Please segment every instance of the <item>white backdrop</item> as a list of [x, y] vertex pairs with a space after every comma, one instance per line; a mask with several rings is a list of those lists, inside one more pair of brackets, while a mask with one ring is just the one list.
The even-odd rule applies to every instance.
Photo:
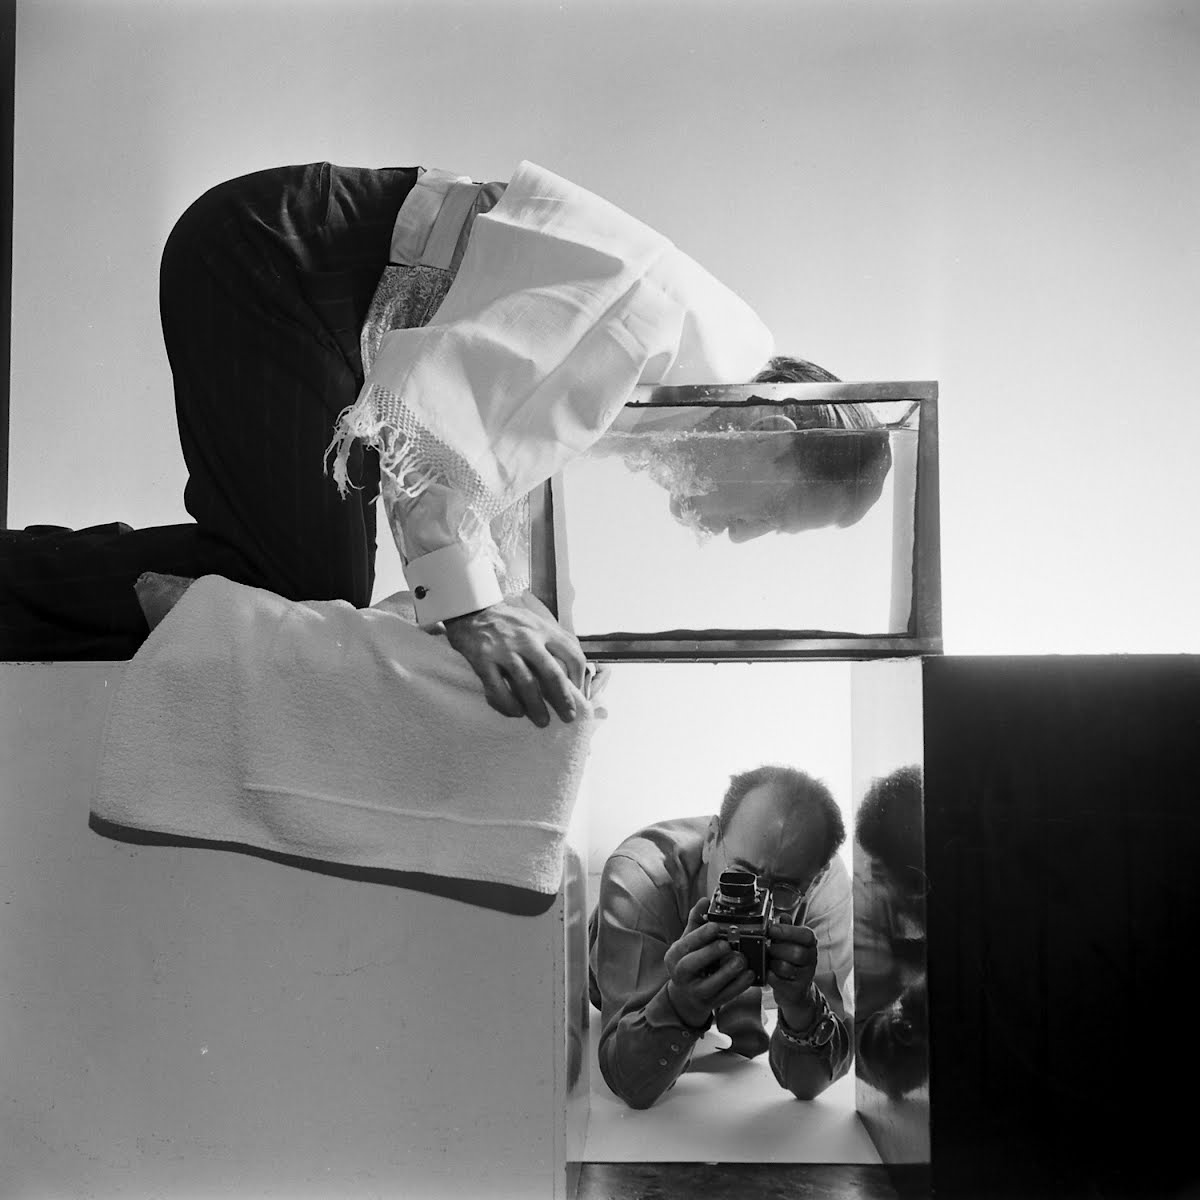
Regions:
[[847, 835], [843, 855], [849, 868], [853, 831], [851, 785], [851, 699], [849, 663], [812, 662], [741, 664], [616, 664], [602, 701], [610, 715], [594, 735], [581, 803], [587, 806], [588, 873], [598, 875], [611, 851], [626, 837], [645, 825], [672, 818], [716, 814], [732, 776], [768, 763], [796, 767], [825, 782], [842, 809]]
[[[1197, 651], [1200, 590], [1188, 531], [1200, 503], [1200, 420], [1191, 368], [1200, 280], [1193, 230], [1200, 199], [1200, 7], [1159, 0], [1072, 4], [841, 0], [496, 0], [295, 0], [19, 0], [17, 35], [11, 525], [125, 520], [136, 526], [181, 521], [183, 474], [156, 311], [157, 257], [176, 215], [215, 181], [286, 161], [451, 165], [483, 179], [504, 177], [525, 156], [600, 192], [666, 233], [752, 303], [786, 347], [850, 379], [937, 378], [942, 385], [942, 501], [946, 648], [952, 652]], [[380, 589], [395, 587], [395, 551], [387, 548]]]

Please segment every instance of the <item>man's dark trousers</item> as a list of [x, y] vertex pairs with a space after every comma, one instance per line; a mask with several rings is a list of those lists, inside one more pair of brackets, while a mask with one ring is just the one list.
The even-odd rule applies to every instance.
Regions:
[[356, 444], [350, 456], [350, 480], [360, 488], [342, 499], [323, 465], [338, 413], [355, 400], [363, 381], [358, 335], [385, 264], [396, 213], [418, 176], [415, 168], [359, 169], [320, 163], [257, 172], [219, 185], [203, 195], [179, 219], [163, 248], [159, 310], [173, 379], [180, 441], [189, 476], [183, 502], [196, 523], [136, 530], [117, 522], [81, 530], [0, 531], [0, 659], [126, 659], [136, 651], [149, 632], [133, 589], [143, 571], [194, 577], [213, 573], [293, 599], [346, 599], [360, 608], [370, 603], [374, 579], [375, 507], [379, 478], [378, 456]]

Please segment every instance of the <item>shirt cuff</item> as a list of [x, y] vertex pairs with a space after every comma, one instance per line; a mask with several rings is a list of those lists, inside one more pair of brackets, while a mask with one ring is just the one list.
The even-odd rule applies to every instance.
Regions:
[[710, 1013], [704, 1025], [699, 1027], [688, 1026], [677, 1012], [670, 1000], [667, 985], [664, 984], [660, 991], [645, 1005], [644, 1014], [647, 1026], [654, 1030], [667, 1029], [681, 1030], [688, 1039], [698, 1039], [713, 1025], [714, 1014]]
[[429, 625], [497, 604], [504, 598], [495, 573], [486, 552], [473, 551], [463, 544], [454, 544], [410, 560], [405, 567], [405, 576], [413, 595], [417, 622], [422, 625]]

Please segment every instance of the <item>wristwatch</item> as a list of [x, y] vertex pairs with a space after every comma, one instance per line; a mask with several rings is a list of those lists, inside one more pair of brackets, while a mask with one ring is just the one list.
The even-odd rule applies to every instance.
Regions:
[[818, 1008], [817, 1013], [807, 1030], [800, 1032], [790, 1029], [780, 1009], [777, 1018], [777, 1026], [783, 1039], [791, 1046], [807, 1050], [823, 1050], [830, 1045], [837, 1033], [838, 1022], [820, 988], [814, 987]]

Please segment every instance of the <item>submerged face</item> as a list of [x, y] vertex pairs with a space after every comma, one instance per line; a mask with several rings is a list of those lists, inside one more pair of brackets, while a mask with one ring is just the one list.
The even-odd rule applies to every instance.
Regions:
[[824, 815], [807, 806], [797, 814], [784, 786], [776, 783], [762, 783], [748, 791], [722, 834], [716, 835], [714, 823], [707, 846], [707, 895], [712, 896], [722, 871], [734, 869], [752, 872], [771, 890], [777, 908], [793, 911], [825, 865], [822, 855], [827, 833]]
[[846, 489], [821, 481], [782, 478], [777, 480], [735, 480], [722, 483], [710, 492], [695, 496], [671, 497], [670, 510], [676, 519], [711, 535], [726, 534], [732, 543], [748, 542], [769, 533], [794, 533], [841, 524], [847, 514], [850, 496]]
[[699, 418], [687, 411], [680, 418], [658, 417], [636, 433], [637, 421], [601, 442], [612, 453], [620, 453], [629, 471], [644, 472], [669, 494], [671, 516], [703, 536], [726, 534], [733, 543], [749, 541], [770, 532], [791, 533], [831, 526], [847, 527], [861, 518], [878, 500], [892, 460], [887, 433], [870, 414], [833, 417], [822, 408], [811, 407], [788, 416], [754, 410], [736, 417], [751, 422], [740, 426], [722, 409]]
[[795, 439], [777, 433], [759, 432], [733, 440], [715, 440], [688, 447], [691, 494], [672, 494], [670, 512], [679, 521], [710, 535], [726, 534], [733, 543], [747, 542], [771, 532], [792, 533], [841, 523], [848, 516], [853, 495], [852, 489], [823, 479], [806, 477]]

